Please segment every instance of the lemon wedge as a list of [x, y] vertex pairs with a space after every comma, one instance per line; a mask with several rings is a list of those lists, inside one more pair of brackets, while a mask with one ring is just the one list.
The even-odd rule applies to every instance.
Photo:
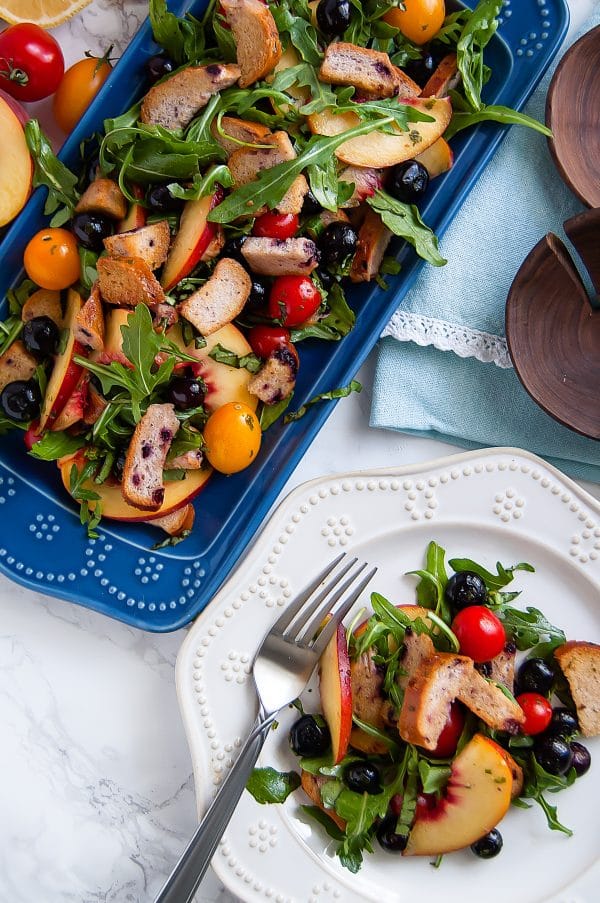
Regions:
[[69, 19], [89, 4], [92, 0], [0, 0], [0, 18], [11, 24], [16, 24], [26, 22], [32, 22], [44, 28], [51, 28], [59, 25]]

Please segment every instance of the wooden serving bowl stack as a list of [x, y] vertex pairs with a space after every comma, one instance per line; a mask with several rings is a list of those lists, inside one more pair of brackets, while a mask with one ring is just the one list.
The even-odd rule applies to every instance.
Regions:
[[589, 294], [567, 245], [552, 233], [546, 235], [529, 254], [517, 274], [509, 292], [506, 309], [506, 333], [509, 351], [516, 373], [531, 397], [551, 416], [566, 426], [588, 437], [600, 440], [600, 29], [600, 25], [581, 38], [563, 58], [552, 80], [547, 98], [546, 121], [554, 135], [548, 144], [561, 177], [578, 198], [591, 209], [564, 223], [565, 232], [579, 258], [579, 265], [586, 270], [594, 289]]

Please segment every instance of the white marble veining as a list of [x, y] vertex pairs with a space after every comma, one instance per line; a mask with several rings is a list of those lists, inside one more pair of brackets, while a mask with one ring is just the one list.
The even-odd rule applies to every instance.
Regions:
[[[193, 829], [196, 821], [191, 764], [177, 706], [173, 667], [185, 631], [164, 635], [142, 633], [84, 609], [31, 592], [0, 579], [0, 903], [141, 903], [153, 899]], [[368, 428], [373, 358], [358, 375], [366, 390], [340, 404], [289, 481], [288, 489], [309, 478], [343, 469], [395, 465], [438, 457], [453, 450], [448, 445]], [[112, 42], [120, 52], [138, 27], [147, 8], [144, 0], [97, 0], [55, 33], [63, 48], [68, 65], [88, 51], [103, 53]], [[208, 875], [197, 897], [201, 903], [232, 903], [233, 899]], [[31, 106], [58, 142], [61, 136], [53, 127], [48, 101]]]

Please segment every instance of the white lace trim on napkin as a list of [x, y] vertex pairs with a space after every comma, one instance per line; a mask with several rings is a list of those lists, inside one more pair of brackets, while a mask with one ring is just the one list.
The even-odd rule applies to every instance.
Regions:
[[509, 355], [506, 340], [499, 336], [442, 320], [397, 310], [381, 335], [390, 336], [400, 341], [412, 341], [421, 346], [432, 345], [439, 350], [452, 351], [461, 358], [473, 357], [483, 363], [493, 363], [502, 369], [511, 369], [512, 365]]

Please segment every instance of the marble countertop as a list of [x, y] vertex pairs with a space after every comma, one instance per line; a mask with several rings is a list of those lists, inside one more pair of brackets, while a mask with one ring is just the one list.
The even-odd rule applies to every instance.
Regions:
[[[153, 900], [194, 828], [196, 813], [191, 764], [175, 694], [174, 662], [186, 631], [163, 635], [143, 633], [86, 610], [18, 587], [0, 576], [0, 726], [0, 903], [134, 903]], [[373, 354], [359, 375], [365, 391], [340, 403], [288, 483], [288, 489], [307, 479], [343, 469], [394, 466], [442, 456], [456, 449], [438, 442], [368, 428]], [[83, 12], [55, 31], [69, 65], [87, 51], [104, 52], [111, 43], [121, 52], [147, 12], [144, 0], [95, 0]], [[210, 874], [204, 881], [197, 898], [201, 903], [233, 903], [233, 899]], [[33, 107], [54, 139], [61, 138], [53, 127], [48, 101]], [[574, 0], [577, 14], [592, 2]]]

